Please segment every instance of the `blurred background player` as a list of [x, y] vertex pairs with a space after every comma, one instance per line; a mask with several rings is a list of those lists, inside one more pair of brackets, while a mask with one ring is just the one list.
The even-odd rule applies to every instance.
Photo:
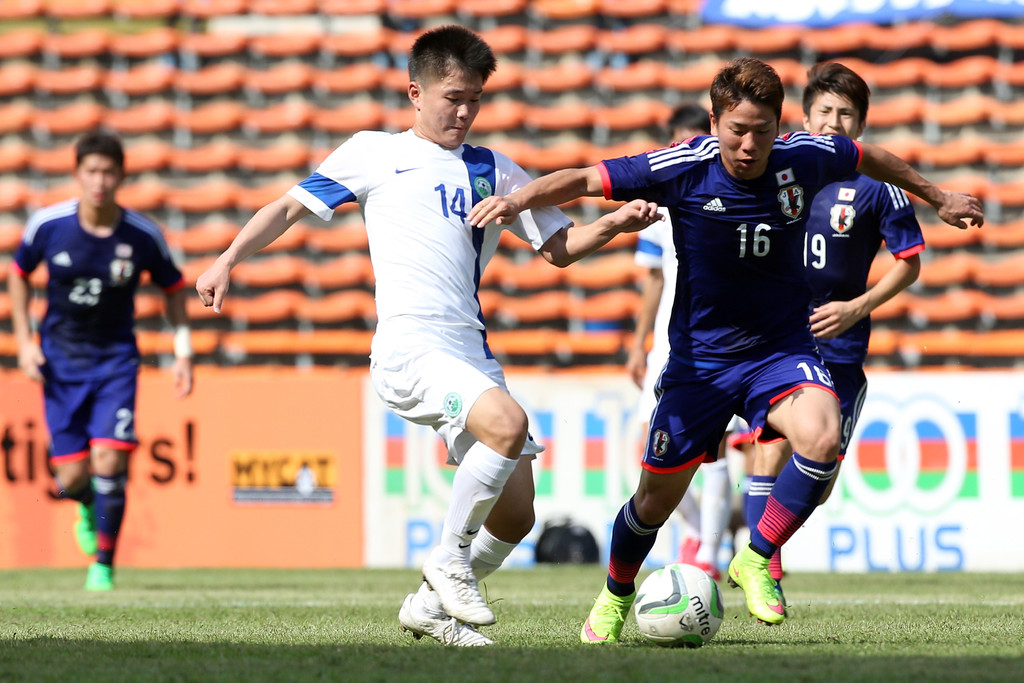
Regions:
[[298, 220], [312, 213], [327, 221], [340, 204], [356, 200], [363, 211], [376, 283], [377, 326], [372, 343], [370, 375], [377, 393], [396, 414], [415, 423], [431, 425], [447, 443], [450, 464], [458, 464], [439, 545], [432, 550], [423, 566], [424, 581], [417, 592], [407, 596], [399, 612], [399, 624], [418, 638], [427, 635], [447, 645], [476, 646], [493, 643], [474, 626], [493, 624], [496, 618], [479, 591], [478, 581], [496, 570], [534, 525], [532, 460], [541, 449], [529, 436], [526, 412], [507, 391], [503, 370], [490, 352], [477, 293], [482, 272], [495, 251], [504, 226], [539, 251], [548, 262], [563, 267], [601, 247], [621, 231], [639, 231], [659, 218], [655, 206], [638, 200], [589, 225], [570, 229], [572, 222], [557, 208], [538, 209], [507, 225], [476, 229], [466, 219], [473, 204], [495, 192], [508, 193], [526, 184], [531, 178], [507, 157], [487, 149], [463, 144], [479, 110], [484, 84], [497, 65], [490, 47], [471, 31], [458, 26], [443, 26], [419, 36], [410, 51], [408, 96], [415, 110], [414, 128], [397, 134], [373, 131], [359, 132], [335, 150], [312, 175], [257, 212], [196, 285], [201, 300], [219, 312], [235, 265], [275, 240]]
[[[867, 356], [871, 312], [916, 281], [920, 271], [920, 253], [926, 248], [921, 229], [907, 194], [898, 188], [857, 173], [823, 188], [811, 203], [804, 253], [805, 270], [812, 290], [810, 325], [822, 357], [830, 373], [841, 405], [841, 436], [836, 470], [820, 502], [828, 499], [852, 435], [866, 394], [867, 381], [863, 368]], [[820, 63], [810, 68], [803, 96], [804, 128], [811, 133], [857, 139], [864, 133], [871, 90], [859, 75], [839, 63]], [[752, 529], [759, 522], [777, 476], [793, 451], [788, 441], [760, 442], [749, 487], [747, 510], [748, 524]], [[870, 267], [883, 241], [896, 260], [891, 269], [872, 287], [866, 287]], [[769, 568], [781, 591], [782, 566], [780, 550], [774, 554]]]
[[[660, 209], [665, 219], [647, 228], [640, 233], [635, 256], [635, 262], [645, 270], [640, 309], [637, 314], [634, 342], [629, 350], [626, 367], [632, 379], [641, 389], [638, 411], [642, 433], [646, 434], [649, 418], [656, 404], [655, 387], [658, 377], [668, 358], [669, 348], [668, 325], [674, 298], [678, 266], [672, 236], [672, 224], [665, 209]], [[717, 580], [720, 576], [717, 561], [723, 535], [728, 525], [731, 506], [728, 465], [725, 455], [727, 437], [723, 437], [718, 459], [700, 468], [703, 479], [699, 499], [694, 488], [688, 488], [678, 507], [682, 520], [683, 535], [677, 561], [700, 567]], [[672, 142], [684, 141], [695, 136], [710, 134], [710, 118], [707, 109], [694, 102], [684, 102], [674, 109], [666, 125], [668, 139]], [[654, 335], [650, 353], [646, 349], [646, 339], [653, 330]]]
[[[135, 419], [139, 353], [134, 332], [134, 299], [143, 270], [148, 272], [167, 297], [166, 315], [174, 329], [174, 378], [178, 396], [184, 397], [192, 391], [191, 341], [185, 305], [184, 280], [158, 227], [140, 213], [118, 206], [115, 194], [124, 177], [124, 152], [119, 138], [99, 132], [82, 136], [75, 145], [76, 163], [73, 175], [80, 197], [41, 209], [30, 217], [10, 269], [8, 287], [12, 304], [12, 326], [18, 346], [18, 366], [31, 379], [43, 384], [45, 415], [50, 436], [50, 462], [61, 496], [80, 502], [76, 537], [83, 552], [97, 557], [87, 573], [87, 590], [113, 589], [113, 560], [125, 509], [125, 482], [129, 455], [136, 446]], [[41, 264], [48, 268], [47, 309], [40, 328], [40, 343], [34, 340], [28, 312], [30, 293], [29, 275]]]
[[737, 58], [717, 72], [711, 87], [713, 137], [699, 137], [672, 147], [630, 157], [606, 160], [593, 167], [560, 170], [537, 179], [511, 196], [488, 198], [472, 208], [473, 224], [512, 220], [522, 210], [565, 203], [581, 196], [602, 196], [615, 200], [643, 199], [667, 205], [674, 224], [680, 275], [670, 328], [671, 354], [658, 382], [658, 397], [636, 493], [623, 505], [613, 524], [607, 579], [580, 631], [583, 643], [617, 642], [636, 593], [635, 580], [661, 528], [678, 504], [697, 468], [717, 448], [732, 416], [740, 413], [760, 437], [788, 436], [795, 450], [779, 476], [748, 545], [734, 556], [728, 570], [730, 583], [743, 589], [749, 613], [765, 623], [783, 623], [786, 613], [768, 569], [769, 557], [812, 515], [832, 475], [839, 446], [839, 405], [807, 324], [810, 293], [800, 264], [808, 204], [822, 187], [857, 170], [901, 184], [931, 203], [944, 221], [961, 228], [984, 221], [979, 199], [938, 189], [900, 159], [876, 146], [857, 143], [841, 136], [819, 137], [800, 132], [778, 138], [784, 89], [776, 71], [754, 58]]

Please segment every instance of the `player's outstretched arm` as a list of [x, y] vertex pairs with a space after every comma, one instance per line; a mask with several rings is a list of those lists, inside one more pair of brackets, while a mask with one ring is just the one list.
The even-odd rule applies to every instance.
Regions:
[[830, 301], [814, 309], [809, 319], [811, 332], [815, 337], [829, 339], [839, 336], [878, 307], [915, 282], [920, 274], [920, 256], [915, 254], [906, 258], [896, 259], [896, 262], [876, 284], [860, 296], [848, 301]]
[[945, 222], [961, 229], [966, 229], [969, 222], [979, 227], [983, 225], [984, 219], [981, 202], [976, 198], [966, 194], [950, 192], [939, 188], [922, 176], [902, 159], [877, 146], [861, 142], [862, 157], [858, 170], [871, 178], [898, 186], [928, 202], [936, 209], [940, 218]]
[[560, 170], [536, 179], [506, 196], [492, 196], [484, 199], [473, 206], [468, 217], [470, 225], [474, 227], [482, 227], [496, 220], [498, 225], [507, 225], [515, 221], [521, 211], [534, 208], [560, 205], [583, 196], [599, 196], [604, 193], [600, 173], [596, 167]]
[[260, 209], [246, 224], [228, 247], [217, 259], [212, 266], [197, 279], [196, 288], [202, 302], [206, 307], [213, 306], [215, 312], [220, 313], [223, 301], [229, 289], [230, 270], [237, 264], [273, 242], [296, 222], [311, 212], [303, 205], [289, 195], [285, 195]]
[[17, 345], [19, 367], [30, 380], [42, 382], [44, 379], [40, 368], [45, 364], [45, 358], [39, 345], [32, 336], [28, 307], [31, 289], [28, 279], [11, 267], [8, 278], [8, 290], [11, 306], [12, 329]]
[[603, 216], [593, 223], [584, 226], [567, 228], [560, 230], [547, 240], [539, 251], [547, 261], [559, 267], [565, 267], [599, 249], [620, 233], [637, 232], [664, 218], [658, 211], [657, 204], [641, 200], [634, 200]]
[[174, 362], [172, 369], [176, 394], [180, 398], [184, 398], [192, 392], [194, 384], [192, 358], [193, 354], [188, 316], [186, 310], [186, 289], [179, 289], [166, 295], [167, 301], [166, 315], [174, 331]]

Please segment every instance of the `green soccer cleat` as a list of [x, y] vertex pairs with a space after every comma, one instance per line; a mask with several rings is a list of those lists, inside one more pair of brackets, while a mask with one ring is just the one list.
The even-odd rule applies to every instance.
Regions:
[[78, 502], [78, 519], [75, 523], [74, 528], [75, 536], [79, 547], [82, 552], [87, 555], [92, 556], [96, 554], [98, 549], [94, 507], [93, 504], [86, 505]]
[[108, 591], [114, 589], [113, 574], [113, 569], [110, 565], [106, 565], [98, 563], [94, 563], [89, 567], [88, 571], [85, 589], [89, 591]]
[[635, 590], [631, 595], [623, 597], [614, 595], [605, 584], [581, 630], [581, 641], [588, 644], [593, 643], [614, 643], [618, 642], [620, 634], [630, 608], [636, 596]]
[[765, 624], [773, 625], [782, 623], [786, 618], [785, 607], [776, 590], [776, 581], [771, 577], [768, 567], [769, 560], [756, 553], [748, 546], [735, 555], [728, 568], [728, 582], [731, 586], [743, 588], [750, 614]]

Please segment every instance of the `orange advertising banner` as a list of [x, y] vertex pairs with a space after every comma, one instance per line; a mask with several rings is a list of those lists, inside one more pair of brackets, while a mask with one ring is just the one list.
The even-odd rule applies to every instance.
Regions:
[[[146, 368], [141, 372], [136, 423], [140, 446], [131, 457], [125, 519], [115, 560], [120, 567], [361, 567], [364, 563], [362, 468], [362, 385], [366, 370], [266, 368], [227, 369], [199, 367], [196, 372], [196, 391], [185, 400], [176, 399], [169, 371]], [[47, 432], [43, 416], [41, 387], [15, 371], [0, 372], [0, 568], [83, 566], [92, 560], [79, 552], [72, 531], [77, 505], [54, 498], [55, 485], [47, 467]]]

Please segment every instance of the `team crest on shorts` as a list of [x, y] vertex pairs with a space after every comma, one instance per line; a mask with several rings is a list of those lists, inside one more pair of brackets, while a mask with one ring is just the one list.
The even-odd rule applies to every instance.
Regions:
[[659, 429], [654, 432], [652, 437], [653, 453], [657, 456], [663, 456], [667, 451], [670, 440], [669, 435], [664, 431]]
[[493, 193], [493, 189], [487, 178], [479, 176], [474, 179], [473, 184], [475, 191], [482, 199], [491, 196]]
[[854, 207], [848, 205], [836, 204], [831, 207], [830, 212], [830, 225], [835, 232], [842, 235], [848, 233], [852, 228], [856, 215], [856, 211]]
[[463, 402], [461, 397], [458, 393], [452, 392], [444, 398], [444, 412], [448, 417], [453, 418], [457, 416], [462, 412], [463, 406]]
[[795, 219], [799, 217], [804, 207], [804, 191], [800, 185], [793, 185], [779, 190], [778, 199], [782, 211], [788, 218]]

